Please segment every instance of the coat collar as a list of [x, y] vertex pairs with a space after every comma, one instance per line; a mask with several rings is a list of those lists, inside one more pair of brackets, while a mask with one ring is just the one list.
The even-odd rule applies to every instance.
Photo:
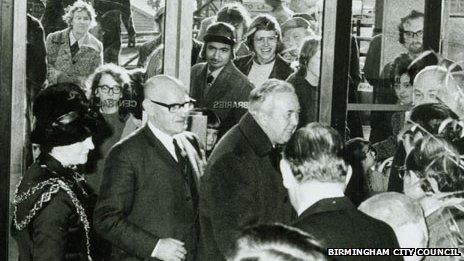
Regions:
[[273, 148], [271, 141], [253, 117], [248, 111], [240, 120], [238, 126], [240, 130], [258, 156], [264, 156], [270, 153]]
[[148, 142], [148, 145], [155, 148], [158, 152], [161, 157], [162, 157], [174, 167], [180, 171], [180, 167], [178, 163], [167, 149], [158, 138], [157, 138], [149, 127], [147, 123], [141, 128], [141, 131], [143, 135]]
[[[277, 78], [277, 74], [281, 67], [282, 68], [289, 67], [289, 64], [279, 55], [281, 54], [276, 54], [275, 60], [274, 62], [274, 66], [269, 76], [269, 78]], [[254, 53], [239, 58], [244, 60], [243, 66], [242, 64], [241, 66], [243, 71], [242, 72], [246, 75], [248, 75], [251, 69], [256, 54]]]
[[[91, 34], [88, 32], [87, 32], [83, 39], [82, 43], [79, 43], [79, 48], [86, 47], [93, 49], [98, 52], [102, 51], [101, 50], [101, 46], [99, 45], [99, 41]], [[70, 43], [70, 38], [71, 30], [72, 29], [68, 28], [64, 30], [64, 32], [67, 38], [67, 43]]]
[[[230, 89], [223, 87], [225, 82], [229, 82], [229, 76], [233, 71], [235, 69], [233, 64], [230, 60], [224, 67], [214, 80], [213, 84], [209, 90], [205, 95], [206, 100], [210, 101], [215, 100], [215, 98], [221, 97], [230, 90]], [[208, 69], [206, 65], [204, 74], [205, 84], [206, 86], [206, 77]]]
[[317, 202], [313, 205], [308, 208], [302, 213], [298, 219], [303, 219], [309, 216], [319, 213], [337, 211], [343, 210], [356, 209], [356, 208], [352, 203], [347, 197], [337, 197], [335, 198], [329, 198], [323, 199]]

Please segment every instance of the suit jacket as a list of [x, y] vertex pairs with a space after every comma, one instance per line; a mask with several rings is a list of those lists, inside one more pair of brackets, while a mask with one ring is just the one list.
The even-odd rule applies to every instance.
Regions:
[[48, 78], [49, 84], [54, 84], [60, 82], [71, 82], [81, 84], [82, 80], [86, 78], [94, 72], [103, 62], [103, 48], [102, 43], [89, 33], [85, 36], [86, 38], [82, 45], [79, 46], [79, 50], [73, 58], [71, 55], [69, 35], [71, 30], [68, 28], [63, 30], [49, 34], [46, 41]]
[[[319, 201], [305, 210], [293, 224], [292, 226], [299, 228], [318, 239], [324, 247], [329, 248], [400, 248], [393, 229], [385, 223], [371, 217], [356, 209], [347, 197], [339, 197], [324, 199]], [[336, 260], [403, 260], [402, 256], [339, 256]]]
[[186, 260], [194, 260], [197, 245], [198, 229], [198, 213], [195, 203], [198, 199], [191, 191], [184, 174], [180, 166], [160, 141], [156, 137], [147, 125], [146, 125], [125, 139], [116, 144], [110, 151], [106, 159], [100, 193], [95, 212], [95, 230], [113, 244], [112, 260], [148, 260], [159, 239], [164, 238], [174, 238], [183, 242], [188, 253]]
[[246, 111], [248, 104], [248, 98], [253, 86], [251, 82], [234, 66], [230, 61], [222, 70], [216, 78], [209, 90], [205, 93], [207, 86], [206, 80], [208, 71], [207, 67], [207, 63], [200, 63], [193, 66], [191, 71], [190, 92], [191, 97], [197, 100], [197, 107], [205, 107], [211, 109], [216, 113], [221, 121], [219, 129], [219, 138], [223, 135], [234, 125], [239, 121], [241, 117]]
[[266, 223], [282, 222], [288, 224], [295, 215], [288, 199], [287, 192], [283, 185], [281, 173], [274, 168], [271, 158], [272, 144], [267, 136], [251, 115], [248, 113], [243, 116], [238, 125], [234, 126], [219, 142], [212, 153], [207, 166], [205, 174], [202, 178], [200, 194], [200, 209], [201, 241], [198, 260], [223, 260], [238, 233], [243, 227]]
[[[273, 78], [285, 81], [293, 72], [292, 68], [291, 68], [289, 63], [282, 58], [279, 54], [277, 54], [275, 60], [274, 66], [272, 71], [268, 78], [270, 79]], [[253, 64], [253, 60], [255, 55], [254, 53], [248, 55], [240, 57], [234, 60], [234, 63], [239, 70], [245, 75], [248, 75], [250, 71]]]

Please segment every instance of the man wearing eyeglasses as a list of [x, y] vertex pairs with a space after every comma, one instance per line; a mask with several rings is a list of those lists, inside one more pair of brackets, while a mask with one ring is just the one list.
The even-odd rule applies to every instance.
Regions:
[[[398, 40], [405, 48], [407, 52], [401, 54], [392, 62], [387, 64], [383, 69], [378, 77], [380, 81], [374, 87], [374, 102], [378, 104], [395, 104], [397, 100], [393, 87], [393, 83], [388, 76], [392, 75], [393, 65], [399, 61], [397, 60], [408, 60], [413, 61], [423, 52], [423, 42], [424, 14], [413, 9], [408, 15], [402, 18], [398, 28], [399, 36]], [[392, 113], [386, 112], [373, 112], [371, 115], [371, 127], [370, 142], [375, 143], [387, 139], [392, 133], [392, 126], [389, 124]]]
[[158, 260], [195, 260], [198, 236], [199, 232], [197, 178], [193, 173], [191, 163], [182, 153], [179, 144], [174, 136], [184, 131], [184, 125], [189, 110], [193, 108], [193, 101], [189, 97], [184, 86], [179, 80], [162, 74], [149, 79], [144, 86], [145, 99], [143, 103], [143, 107], [148, 116], [146, 125], [112, 148], [106, 161], [100, 195], [95, 212], [95, 225], [97, 232], [113, 244], [112, 260], [146, 260], [154, 258]]
[[235, 38], [234, 29], [231, 25], [221, 22], [216, 22], [209, 27], [204, 38], [205, 43], [200, 55], [207, 60], [205, 63], [200, 63], [193, 66], [191, 71], [190, 94], [197, 102], [197, 107], [204, 107], [212, 110], [219, 116], [221, 123], [218, 136], [219, 138], [240, 120], [241, 116], [246, 113], [248, 96], [252, 88], [251, 82], [235, 66], [232, 62], [234, 55], [233, 47], [236, 43]]

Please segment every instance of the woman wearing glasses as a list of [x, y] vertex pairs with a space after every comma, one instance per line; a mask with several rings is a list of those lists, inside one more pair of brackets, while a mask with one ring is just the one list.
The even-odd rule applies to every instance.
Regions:
[[32, 142], [40, 145], [41, 152], [36, 162], [32, 164], [17, 187], [13, 201], [13, 217], [12, 234], [18, 243], [19, 253], [19, 260], [76, 260], [81, 261], [94, 259], [100, 261], [93, 250], [101, 250], [101, 246], [97, 246], [101, 241], [93, 240], [92, 212], [95, 199], [83, 176], [77, 171], [77, 166], [86, 163], [89, 151], [94, 148], [92, 138], [98, 129], [99, 122], [95, 112], [90, 111], [84, 92], [77, 86], [68, 82], [50, 86], [37, 95], [34, 105], [33, 112], [36, 119], [36, 123], [31, 135]]
[[274, 17], [267, 15], [259, 15], [253, 19], [246, 36], [248, 46], [253, 53], [236, 59], [234, 61], [235, 65], [243, 74], [247, 75], [249, 79], [255, 87], [258, 87], [268, 79], [273, 78], [281, 80], [286, 80], [293, 71], [288, 63], [278, 54], [282, 48], [282, 39], [280, 26]]
[[91, 105], [93, 109], [100, 112], [106, 124], [99, 136], [95, 137], [96, 149], [91, 155], [88, 165], [87, 171], [94, 173], [88, 176], [88, 182], [98, 194], [100, 185], [100, 181], [103, 169], [104, 161], [109, 150], [114, 144], [120, 140], [132, 107], [135, 107], [135, 102], [131, 98], [130, 78], [125, 69], [114, 64], [106, 64], [99, 67], [89, 79], [90, 87], [91, 91], [90, 98]]

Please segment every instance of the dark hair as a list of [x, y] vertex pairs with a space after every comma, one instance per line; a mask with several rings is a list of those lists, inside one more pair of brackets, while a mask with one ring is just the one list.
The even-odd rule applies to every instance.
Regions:
[[422, 104], [417, 106], [412, 109], [410, 117], [411, 121], [420, 125], [430, 133], [433, 135], [439, 134], [437, 133], [441, 123], [445, 120], [450, 118], [456, 120], [459, 118], [450, 108], [443, 104], [439, 103], [428, 103]]
[[353, 138], [346, 142], [345, 153], [345, 159], [347, 163], [351, 165], [353, 171], [352, 176], [345, 190], [345, 194], [355, 205], [359, 205], [365, 198], [367, 194], [367, 189], [366, 191], [367, 184], [366, 180], [362, 161], [367, 158], [366, 152], [364, 150], [366, 147], [373, 151], [369, 141], [359, 137], [357, 138]]
[[282, 39], [281, 29], [279, 24], [276, 19], [272, 16], [267, 14], [262, 14], [255, 17], [250, 25], [248, 30], [246, 43], [250, 50], [254, 52], [254, 45], [253, 47], [254, 37], [255, 33], [260, 30], [275, 31], [278, 37], [278, 41], [276, 49], [276, 54], [281, 52], [283, 48]]
[[318, 49], [320, 46], [321, 41], [319, 37], [315, 36], [309, 36], [307, 37], [306, 37], [300, 49], [299, 58], [299, 65], [297, 70], [297, 74], [302, 78], [306, 77], [308, 64], [311, 59], [316, 53]]
[[457, 165], [462, 163], [457, 150], [448, 142], [443, 138], [435, 137], [428, 135], [417, 141], [414, 147], [407, 157], [405, 163], [407, 169], [415, 172], [419, 178], [423, 179], [422, 184], [422, 188], [427, 192], [434, 192], [431, 185], [427, 178], [432, 178], [436, 181], [440, 192], [454, 192], [464, 190], [464, 171]]
[[[121, 67], [111, 63], [105, 64], [97, 68], [93, 75], [89, 78], [91, 83], [91, 89], [90, 104], [95, 110], [101, 108], [101, 103], [100, 98], [96, 96], [96, 93], [102, 76], [106, 74], [111, 76], [121, 87], [122, 95], [119, 101], [130, 101], [132, 94], [130, 83], [130, 78], [126, 70]], [[129, 106], [124, 103], [119, 103], [119, 117], [121, 122], [125, 121], [130, 110]]]
[[348, 171], [348, 167], [344, 159], [344, 152], [345, 150], [344, 141], [339, 133], [331, 127], [317, 122], [313, 122], [297, 130], [287, 143], [284, 150], [284, 157], [289, 163], [295, 178], [300, 182], [307, 180], [317, 180], [323, 182], [344, 182]]
[[212, 110], [208, 108], [195, 108], [190, 112], [195, 113], [199, 113], [207, 117], [207, 128], [212, 129], [219, 129], [221, 122], [221, 121], [217, 114]]
[[325, 253], [325, 249], [321, 245], [314, 237], [298, 229], [280, 224], [265, 224], [251, 227], [242, 230], [236, 243], [234, 251], [229, 256], [229, 260], [237, 261], [252, 260], [260, 261], [269, 260], [291, 260], [295, 261], [312, 260], [318, 261], [329, 260]]
[[404, 24], [409, 20], [411, 20], [424, 17], [424, 13], [420, 12], [416, 10], [412, 10], [408, 15], [402, 18], [400, 24], [398, 25], [399, 35], [399, 41], [402, 45], [403, 44], [405, 43], [404, 36]]
[[142, 120], [143, 111], [143, 107], [142, 105], [144, 98], [144, 85], [146, 78], [146, 74], [143, 69], [135, 69], [128, 72], [131, 80], [132, 97], [131, 95], [132, 101], [135, 101], [135, 107], [131, 106], [129, 107], [129, 111], [136, 119], [141, 120]]
[[[250, 19], [250, 15], [246, 9], [242, 4], [238, 3], [232, 3], [225, 5], [221, 8], [217, 14], [217, 18], [216, 21], [219, 22], [223, 22], [228, 23], [236, 27], [241, 23], [243, 23], [244, 27], [244, 32], [246, 32], [250, 23], [251, 17]], [[241, 39], [235, 39], [238, 43]]]

